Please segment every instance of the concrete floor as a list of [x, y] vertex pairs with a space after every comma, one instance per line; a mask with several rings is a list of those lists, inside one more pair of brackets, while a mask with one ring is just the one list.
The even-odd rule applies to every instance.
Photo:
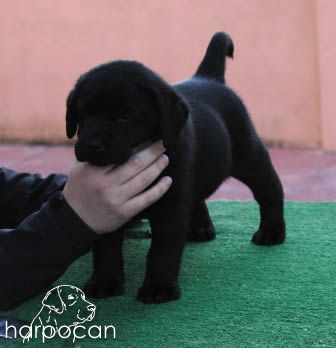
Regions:
[[[308, 150], [286, 149], [271, 148], [270, 153], [273, 163], [280, 177], [284, 187], [285, 195], [286, 200], [299, 201], [336, 201], [336, 154], [328, 154], [315, 150]], [[38, 146], [16, 145], [0, 145], [0, 166], [7, 167], [19, 171], [34, 172], [38, 172], [44, 175], [55, 172], [68, 172], [74, 159], [73, 150], [72, 146]], [[234, 179], [230, 179], [223, 183], [220, 187], [209, 199], [243, 200], [249, 200], [253, 199], [252, 195], [247, 187]]]

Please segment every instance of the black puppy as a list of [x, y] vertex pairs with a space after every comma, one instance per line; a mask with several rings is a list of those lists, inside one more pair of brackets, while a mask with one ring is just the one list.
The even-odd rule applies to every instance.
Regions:
[[[138, 293], [138, 300], [148, 303], [159, 303], [177, 299], [180, 295], [178, 277], [185, 241], [204, 241], [215, 239], [215, 231], [204, 200], [214, 192], [223, 181], [230, 176], [237, 178], [251, 189], [260, 207], [260, 225], [252, 240], [257, 245], [270, 245], [282, 243], [285, 238], [285, 229], [282, 186], [270, 160], [269, 155], [255, 131], [243, 102], [224, 82], [225, 56], [233, 57], [233, 42], [226, 33], [216, 33], [211, 41], [205, 56], [196, 73], [191, 79], [171, 86], [153, 72], [141, 64], [133, 61], [115, 61], [96, 67], [80, 77], [68, 98], [66, 120], [68, 138], [74, 137], [78, 128], [78, 140], [75, 146], [75, 153], [78, 161], [87, 161], [97, 165], [121, 164], [127, 161], [136, 146], [147, 141], [163, 140], [170, 163], [162, 175], [172, 176], [173, 183], [167, 194], [145, 212], [150, 222], [152, 233], [151, 247], [148, 253], [145, 280]], [[94, 271], [84, 290], [89, 295], [96, 297], [122, 295], [124, 281], [122, 247], [122, 229], [99, 239], [94, 246]]]

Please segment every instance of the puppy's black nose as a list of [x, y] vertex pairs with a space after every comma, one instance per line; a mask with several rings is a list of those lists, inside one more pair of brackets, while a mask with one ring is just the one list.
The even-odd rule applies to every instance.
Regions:
[[86, 146], [92, 151], [98, 152], [102, 152], [104, 150], [104, 146], [102, 142], [96, 139], [92, 139], [88, 141], [87, 140]]

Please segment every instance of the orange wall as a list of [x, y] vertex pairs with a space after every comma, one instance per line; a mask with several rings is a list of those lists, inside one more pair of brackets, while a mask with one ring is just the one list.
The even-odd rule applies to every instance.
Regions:
[[224, 30], [232, 36], [235, 44], [235, 60], [228, 62], [227, 81], [245, 100], [259, 132], [266, 141], [304, 147], [322, 147], [328, 150], [336, 150], [336, 120], [333, 114], [333, 88], [336, 77], [335, 57], [336, 49], [335, 42], [336, 28], [334, 24], [336, 0], [172, 0], [168, 1], [154, 0], [60, 0], [56, 2], [41, 0], [18, 1], [1, 0], [0, 7], [0, 141], [43, 141], [62, 142], [66, 139], [64, 121], [66, 96], [79, 74], [100, 63], [115, 59], [135, 59], [141, 61], [171, 82], [181, 80], [193, 74], [204, 53], [209, 40], [214, 32]]
[[319, 0], [317, 4], [318, 44], [319, 60], [320, 94], [321, 98], [320, 109], [321, 113], [320, 113], [322, 133], [322, 148], [329, 150], [336, 150], [336, 126], [335, 103], [336, 92], [335, 88], [336, 82], [336, 25], [335, 21], [336, 7], [336, 0]]

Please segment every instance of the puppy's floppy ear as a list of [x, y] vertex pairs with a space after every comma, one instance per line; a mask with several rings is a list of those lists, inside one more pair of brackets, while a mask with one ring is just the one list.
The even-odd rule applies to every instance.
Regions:
[[160, 91], [160, 98], [159, 98], [161, 106], [160, 109], [160, 126], [162, 138], [165, 147], [174, 142], [179, 132], [181, 131], [187, 120], [189, 111], [189, 108], [183, 98], [176, 93], [172, 88], [167, 88], [164, 92]]
[[77, 129], [77, 124], [76, 103], [77, 100], [76, 95], [76, 88], [75, 88], [69, 93], [66, 104], [67, 108], [66, 115], [66, 132], [67, 136], [69, 139], [73, 137], [76, 133]]
[[82, 87], [87, 79], [87, 74], [84, 74], [79, 77], [74, 87], [69, 94], [67, 100], [66, 105], [67, 109], [66, 114], [66, 132], [67, 136], [69, 139], [73, 137], [76, 134], [78, 122], [78, 117], [76, 109], [78, 96]]
[[43, 305], [47, 307], [51, 310], [54, 311], [59, 314], [63, 313], [64, 309], [64, 304], [61, 298], [58, 287], [54, 288], [47, 293], [42, 302]]

